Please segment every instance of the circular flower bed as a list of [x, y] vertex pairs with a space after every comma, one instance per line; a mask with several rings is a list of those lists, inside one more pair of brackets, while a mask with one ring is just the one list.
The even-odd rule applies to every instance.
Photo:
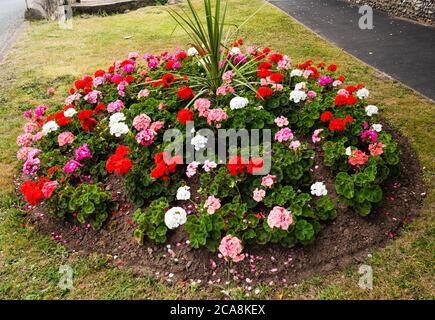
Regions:
[[[133, 235], [140, 245], [149, 240], [163, 245], [176, 230], [186, 233], [189, 245], [194, 248], [206, 247], [229, 261], [240, 262], [246, 257], [244, 250], [248, 244], [278, 244], [286, 247], [311, 244], [322, 229], [323, 222], [336, 218], [338, 204], [350, 207], [356, 214], [367, 216], [383, 201], [381, 184], [398, 171], [399, 155], [396, 143], [377, 120], [378, 108], [365, 102], [370, 92], [361, 84], [348, 84], [335, 65], [308, 61], [294, 65], [288, 56], [267, 48], [247, 47], [240, 40], [227, 48], [225, 58], [219, 66], [221, 77], [213, 80], [215, 85], [205, 84], [204, 70], [208, 57], [197, 47], [158, 55], [130, 53], [125, 60], [117, 61], [106, 70], [99, 70], [76, 81], [63, 105], [50, 107], [40, 106], [25, 112], [24, 133], [16, 139], [20, 148], [16, 157], [24, 163], [22, 171], [26, 179], [19, 187], [27, 202], [33, 206], [42, 203], [48, 213], [100, 229], [113, 212], [124, 205], [107, 187], [113, 177], [122, 178], [124, 188], [136, 210], [132, 218], [136, 228]], [[230, 141], [242, 129], [259, 130], [261, 139], [258, 144], [225, 149], [226, 159], [207, 152], [207, 159], [196, 160], [211, 145], [222, 145], [218, 135], [225, 129]], [[321, 179], [312, 179], [319, 167], [314, 158], [319, 158], [334, 178], [334, 190]], [[167, 139], [166, 133], [177, 131], [176, 143]], [[248, 151], [256, 147], [260, 151], [254, 156]], [[216, 135], [216, 139], [204, 133], [203, 128]]]

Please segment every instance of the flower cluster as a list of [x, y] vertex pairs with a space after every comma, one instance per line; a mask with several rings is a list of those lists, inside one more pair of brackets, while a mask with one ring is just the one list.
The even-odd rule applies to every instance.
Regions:
[[106, 168], [107, 172], [111, 173], [114, 172], [120, 175], [122, 175], [130, 171], [133, 165], [131, 160], [128, 156], [128, 154], [132, 151], [126, 146], [121, 145], [116, 148], [115, 154], [111, 155], [107, 160], [106, 164]]
[[[83, 204], [85, 208], [80, 216], [76, 214], [79, 208], [67, 212], [83, 221], [102, 220], [95, 224], [100, 227], [110, 212], [108, 203], [124, 197], [110, 196], [107, 174], [117, 173], [125, 183], [125, 192], [140, 209], [150, 210], [139, 221], [135, 236], [139, 241], [146, 237], [163, 244], [167, 233], [183, 225], [193, 248], [205, 246], [220, 253], [227, 260], [236, 262], [244, 260], [243, 245], [277, 243], [288, 246], [298, 243], [306, 245], [314, 241], [321, 223], [336, 216], [336, 205], [329, 195], [336, 194], [361, 215], [368, 215], [373, 205], [382, 200], [381, 184], [399, 162], [397, 144], [377, 119], [379, 108], [366, 102], [371, 92], [361, 84], [348, 85], [345, 77], [337, 74], [338, 67], [334, 64], [318, 63], [310, 60], [294, 65], [290, 57], [269, 48], [245, 47], [241, 40], [221, 48], [222, 57], [213, 86], [203, 76], [210, 62], [201, 46], [157, 54], [131, 52], [126, 59], [116, 61], [106, 69], [100, 69], [75, 81], [63, 106], [51, 108], [43, 104], [25, 112], [24, 132], [17, 137], [17, 159], [22, 162], [22, 171], [26, 178], [20, 189], [29, 204], [35, 205], [43, 201], [52, 210]], [[199, 129], [238, 128], [270, 130], [272, 141], [259, 142], [255, 149], [260, 154], [246, 155], [244, 147], [227, 151], [227, 160], [213, 155], [200, 161], [196, 155], [208, 152], [217, 140]], [[176, 138], [187, 154], [167, 148], [170, 143], [164, 139], [163, 129], [182, 129], [190, 126], [194, 121], [195, 129]], [[330, 174], [321, 176], [317, 170], [320, 162], [331, 169]], [[179, 207], [169, 207], [174, 200], [179, 201]], [[67, 203], [72, 196], [78, 198]]]

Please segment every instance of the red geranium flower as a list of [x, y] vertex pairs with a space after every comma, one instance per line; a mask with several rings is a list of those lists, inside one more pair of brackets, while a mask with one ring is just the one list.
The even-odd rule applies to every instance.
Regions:
[[347, 97], [343, 95], [339, 95], [337, 96], [336, 97], [334, 103], [336, 106], [340, 106], [348, 104], [347, 103]]
[[337, 66], [334, 64], [330, 64], [332, 65], [329, 65], [327, 69], [329, 70], [327, 71], [334, 72], [337, 70]]
[[259, 64], [258, 67], [259, 71], [261, 69], [270, 69], [272, 68], [272, 64], [268, 62], [263, 62]]
[[250, 174], [253, 174], [262, 173], [264, 165], [264, 160], [261, 158], [251, 158], [248, 164], [248, 168], [247, 169]]
[[156, 179], [160, 178], [164, 176], [168, 173], [168, 171], [167, 167], [164, 162], [159, 162], [156, 167], [151, 171], [150, 176], [155, 179]]
[[131, 152], [131, 149], [127, 146], [119, 145], [116, 150], [115, 152], [116, 154], [122, 156], [120, 157], [125, 157], [127, 155]]
[[98, 104], [94, 109], [94, 114], [100, 113], [99, 112], [107, 109], [107, 106], [103, 104]]
[[352, 123], [353, 122], [353, 118], [351, 116], [347, 115], [346, 115], [344, 119], [344, 122], [347, 123]]
[[164, 74], [162, 78], [162, 82], [164, 87], [167, 87], [172, 84], [175, 80], [175, 76], [169, 73], [168, 74]]
[[134, 79], [132, 75], [127, 75], [124, 80], [128, 83], [131, 83]]
[[81, 126], [84, 131], [88, 132], [92, 131], [97, 124], [97, 120], [93, 118], [88, 118], [81, 122], [82, 125]]
[[354, 86], [347, 86], [345, 89], [352, 94], [355, 90], [356, 92], [356, 87]]
[[326, 111], [322, 113], [320, 117], [321, 122], [327, 122], [333, 118], [333, 114], [329, 111]]
[[180, 123], [185, 124], [185, 123], [193, 120], [194, 118], [194, 112], [189, 109], [181, 109], [183, 110], [179, 110], [177, 115], [177, 119]]
[[177, 96], [180, 98], [184, 100], [188, 100], [193, 98], [194, 96], [194, 92], [189, 86], [185, 86], [180, 88], [179, 88], [177, 92]]
[[261, 78], [265, 78], [269, 76], [270, 75], [270, 71], [268, 69], [262, 68], [257, 71], [257, 77]]
[[270, 76], [270, 80], [275, 83], [279, 83], [283, 81], [284, 77], [282, 74], [278, 73], [275, 73]]
[[345, 123], [342, 119], [338, 118], [333, 120], [329, 123], [329, 129], [332, 131], [344, 131], [345, 127]]
[[230, 159], [228, 165], [227, 163], [227, 168], [228, 170], [231, 175], [243, 174], [246, 167], [246, 161], [240, 156], [235, 156]]
[[310, 76], [311, 78], [315, 78], [314, 79], [319, 77], [320, 75], [320, 74], [316, 68], [314, 67], [308, 67], [307, 70], [311, 70], [313, 72]]
[[26, 200], [30, 205], [36, 205], [41, 201], [42, 201], [44, 197], [41, 188], [39, 188], [38, 183], [31, 181], [25, 181], [20, 187], [20, 189]]
[[164, 180], [169, 180], [170, 178], [168, 175], [175, 172], [178, 163], [182, 163], [182, 158], [178, 156], [175, 156], [171, 158], [166, 153], [160, 152], [154, 156], [154, 162], [155, 162], [157, 166], [151, 171], [150, 176], [155, 179], [157, 179], [161, 178]]
[[94, 74], [95, 77], [100, 77], [104, 76], [106, 72], [105, 71], [100, 69], [101, 70], [97, 70]]
[[64, 115], [64, 111], [60, 111], [56, 113], [54, 117], [59, 126], [62, 126], [60, 127], [67, 125], [71, 120], [71, 118], [69, 117], [65, 117]]
[[272, 63], [276, 63], [283, 59], [283, 58], [282, 54], [278, 53], [274, 53], [269, 56], [269, 61]]
[[353, 105], [357, 103], [358, 101], [358, 99], [356, 97], [352, 96], [348, 96], [347, 99], [346, 103], [349, 105]]
[[264, 87], [260, 87], [257, 91], [257, 98], [260, 99], [264, 99], [272, 95], [273, 93], [272, 89], [268, 87], [262, 86]]
[[87, 110], [83, 110], [79, 112], [77, 116], [80, 121], [83, 121], [91, 117], [93, 112], [93, 111], [89, 109]]
[[187, 53], [184, 51], [179, 51], [176, 55], [176, 59], [179, 60], [183, 60], [187, 58]]
[[298, 66], [301, 69], [305, 69], [309, 67], [313, 62], [313, 60], [311, 59], [308, 60]]
[[85, 86], [85, 84], [83, 80], [76, 80], [74, 84], [77, 90], [83, 89]]
[[166, 69], [170, 70], [172, 69], [175, 62], [174, 60], [170, 60], [166, 62], [165, 67]]
[[122, 175], [130, 171], [133, 165], [132, 166], [132, 161], [127, 156], [131, 151], [127, 146], [123, 146], [121, 145], [116, 148], [115, 154], [109, 157], [106, 163], [106, 170], [110, 173], [115, 172], [120, 175]]

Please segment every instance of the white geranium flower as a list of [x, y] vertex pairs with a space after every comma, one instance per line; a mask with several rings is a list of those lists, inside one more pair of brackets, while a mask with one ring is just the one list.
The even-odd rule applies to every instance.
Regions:
[[293, 69], [290, 74], [290, 77], [299, 77], [303, 75], [303, 71], [299, 69]]
[[350, 146], [346, 148], [345, 153], [347, 156], [350, 156], [352, 153], [351, 147]]
[[359, 89], [356, 94], [359, 99], [361, 100], [369, 97], [369, 90], [365, 88], [361, 88], [363, 89]]
[[70, 118], [74, 116], [76, 113], [77, 115], [77, 111], [73, 108], [69, 108], [65, 111], [64, 112], [64, 116], [66, 117], [70, 117]]
[[166, 212], [164, 220], [166, 225], [169, 229], [174, 229], [187, 222], [187, 214], [185, 210], [183, 208], [179, 207], [173, 207]]
[[237, 47], [233, 47], [230, 52], [232, 56], [233, 55], [237, 55], [241, 54], [241, 50]]
[[302, 101], [306, 100], [307, 96], [307, 94], [303, 91], [297, 90], [295, 90], [290, 93], [290, 100], [295, 102], [296, 103], [300, 103], [298, 102]]
[[249, 101], [247, 98], [241, 97], [234, 97], [230, 102], [230, 109], [232, 110], [239, 109], [243, 108], [248, 105]]
[[177, 190], [176, 199], [179, 200], [189, 200], [191, 196], [190, 189], [190, 187], [188, 186], [182, 186], [184, 187], [179, 187]]
[[328, 192], [324, 183], [322, 182], [317, 182], [312, 185], [311, 186], [311, 194], [317, 196], [326, 196]]
[[125, 121], [126, 119], [125, 115], [121, 112], [117, 112], [117, 113], [112, 114], [109, 119], [109, 126], [111, 126], [117, 123]]
[[194, 147], [196, 151], [198, 151], [204, 148], [205, 148], [206, 145], [208, 140], [207, 137], [203, 136], [199, 134], [198, 134], [193, 138], [191, 139], [191, 143]]
[[129, 131], [129, 129], [127, 125], [123, 122], [118, 122], [111, 125], [110, 126], [110, 134], [115, 136], [116, 137], [120, 137], [120, 136], [128, 133]]
[[378, 114], [378, 107], [377, 107], [374, 105], [369, 105], [365, 107], [366, 114], [371, 117], [372, 115], [377, 114]]
[[187, 52], [188, 56], [196, 56], [198, 53], [197, 49], [194, 47], [192, 47], [188, 49]]
[[305, 90], [306, 88], [306, 82], [299, 82], [301, 83], [297, 83], [295, 86], [295, 90]]
[[373, 130], [375, 130], [377, 132], [381, 132], [382, 130], [382, 125], [380, 124], [373, 124], [372, 126]]
[[46, 135], [51, 132], [58, 130], [59, 128], [58, 124], [55, 121], [51, 120], [52, 121], [49, 121], [43, 125], [42, 130], [43, 134]]

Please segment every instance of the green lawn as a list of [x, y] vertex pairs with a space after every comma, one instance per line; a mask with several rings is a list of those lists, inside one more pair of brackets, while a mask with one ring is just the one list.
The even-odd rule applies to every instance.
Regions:
[[[17, 172], [15, 159], [16, 137], [21, 131], [23, 111], [38, 104], [61, 104], [71, 83], [75, 78], [111, 64], [113, 60], [125, 57], [130, 51], [147, 52], [160, 52], [172, 49], [177, 46], [187, 47], [188, 39], [179, 28], [174, 31], [175, 24], [163, 7], [149, 7], [125, 14], [102, 17], [74, 18], [72, 30], [61, 30], [56, 22], [48, 23], [44, 22], [32, 23], [16, 43], [2, 67], [0, 75], [0, 194], [2, 199], [0, 218], [0, 298], [27, 299], [132, 299], [155, 298], [164, 299], [191, 298], [222, 298], [221, 288], [182, 287], [178, 284], [168, 285], [149, 276], [138, 276], [126, 271], [108, 267], [103, 256], [84, 257], [52, 242], [48, 237], [33, 231], [31, 226], [21, 227], [27, 220], [15, 206], [20, 202], [13, 194], [12, 177]], [[417, 151], [423, 167], [428, 190], [420, 218], [406, 227], [402, 235], [383, 249], [377, 250], [367, 261], [374, 270], [374, 290], [363, 290], [358, 287], [357, 265], [327, 276], [318, 276], [292, 287], [272, 290], [261, 286], [259, 298], [371, 299], [434, 299], [434, 219], [435, 189], [433, 178], [435, 169], [434, 150], [435, 104], [395, 81], [391, 80], [320, 38], [272, 6], [268, 4], [243, 27], [241, 36], [246, 42], [271, 47], [289, 54], [295, 62], [302, 62], [309, 58], [337, 64], [349, 82], [364, 83], [371, 90], [371, 101], [380, 106], [384, 116], [409, 139]], [[229, 23], [240, 24], [264, 2], [259, 0], [229, 0]], [[67, 264], [74, 268], [74, 289], [64, 292], [57, 285], [61, 276], [58, 272], [59, 266]], [[245, 298], [245, 292], [241, 289], [230, 288], [231, 298]], [[49, 98], [45, 91], [50, 85], [56, 88], [55, 96]]]

